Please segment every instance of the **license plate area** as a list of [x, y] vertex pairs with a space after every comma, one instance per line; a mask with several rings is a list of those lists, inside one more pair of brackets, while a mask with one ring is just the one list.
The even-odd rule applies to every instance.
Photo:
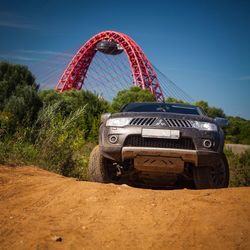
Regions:
[[175, 139], [179, 139], [180, 137], [180, 131], [178, 130], [160, 129], [147, 129], [143, 128], [142, 131], [142, 137], [151, 138], [158, 138]]

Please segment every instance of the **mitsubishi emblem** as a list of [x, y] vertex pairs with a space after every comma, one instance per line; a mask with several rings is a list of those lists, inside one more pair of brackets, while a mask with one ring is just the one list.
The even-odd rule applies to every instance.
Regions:
[[163, 119], [159, 119], [156, 124], [156, 126], [166, 126], [167, 125], [165, 121]]

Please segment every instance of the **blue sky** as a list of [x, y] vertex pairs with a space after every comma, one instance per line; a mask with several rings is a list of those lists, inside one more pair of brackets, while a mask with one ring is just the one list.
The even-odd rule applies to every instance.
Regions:
[[30, 65], [45, 56], [61, 53], [65, 53], [72, 48], [80, 47], [85, 41], [98, 32], [105, 30], [113, 30], [120, 31], [129, 35], [140, 45], [151, 62], [186, 92], [196, 100], [207, 100], [210, 105], [223, 108], [228, 115], [235, 115], [250, 119], [250, 1], [237, 0], [233, 1], [212, 0], [208, 1], [129, 1], [98, 1], [62, 1], [43, 0], [37, 1], [6, 1], [0, 0], [0, 56], [14, 62]]

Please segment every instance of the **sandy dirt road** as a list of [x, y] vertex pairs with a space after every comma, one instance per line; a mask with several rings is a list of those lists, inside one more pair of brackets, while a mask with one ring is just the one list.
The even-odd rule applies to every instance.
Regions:
[[236, 188], [217, 190], [156, 190], [133, 188], [125, 185], [101, 184], [85, 182], [80, 182], [70, 178], [66, 178], [34, 167], [12, 167], [0, 166], [0, 249], [250, 249], [250, 188]]

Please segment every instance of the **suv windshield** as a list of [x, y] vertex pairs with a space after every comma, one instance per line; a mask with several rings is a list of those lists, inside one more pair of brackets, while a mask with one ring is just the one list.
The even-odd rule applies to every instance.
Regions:
[[123, 108], [121, 112], [165, 112], [172, 113], [185, 114], [200, 115], [199, 109], [195, 106], [182, 104], [159, 103], [132, 103], [128, 104]]

